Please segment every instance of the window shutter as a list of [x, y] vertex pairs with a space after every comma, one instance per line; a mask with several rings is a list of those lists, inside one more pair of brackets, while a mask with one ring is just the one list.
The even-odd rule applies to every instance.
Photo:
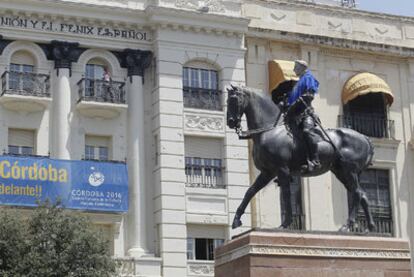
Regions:
[[101, 136], [96, 136], [86, 135], [85, 138], [85, 145], [87, 145], [99, 147], [108, 147], [109, 149], [109, 142], [110, 138], [109, 137]]
[[205, 158], [218, 159], [222, 159], [223, 155], [222, 154], [223, 143], [221, 139], [212, 138], [190, 137], [185, 137], [185, 157], [196, 157]]
[[187, 225], [187, 237], [192, 238], [200, 238], [219, 239], [225, 239], [226, 237], [225, 227], [224, 226], [216, 225], [204, 225], [191, 224]]
[[21, 146], [31, 147], [34, 148], [34, 132], [33, 130], [13, 129], [9, 129], [8, 136], [8, 145]]

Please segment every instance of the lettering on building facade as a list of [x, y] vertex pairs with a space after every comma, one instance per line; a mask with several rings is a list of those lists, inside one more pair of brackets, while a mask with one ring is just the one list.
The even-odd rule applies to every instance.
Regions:
[[0, 16], [0, 27], [19, 29], [35, 30], [49, 32], [74, 34], [88, 36], [107, 38], [121, 39], [141, 41], [148, 41], [149, 39], [146, 31], [133, 29], [119, 29], [106, 26], [93, 26], [84, 24], [80, 24], [47, 20], [42, 20], [31, 18], [27, 18], [19, 16]]

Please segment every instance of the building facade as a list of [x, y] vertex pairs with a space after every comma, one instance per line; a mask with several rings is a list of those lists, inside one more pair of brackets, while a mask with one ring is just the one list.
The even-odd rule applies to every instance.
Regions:
[[[229, 227], [235, 211], [249, 182], [247, 141], [239, 141], [225, 125], [226, 87], [231, 83], [245, 84], [244, 55], [244, 36], [249, 21], [241, 17], [241, 3], [234, 1], [189, 1], [5, 1], [0, 4], [0, 30], [1, 38], [0, 73], [2, 77], [2, 93], [0, 99], [0, 147], [4, 155], [35, 156], [64, 160], [76, 160], [113, 161], [125, 163], [128, 169], [129, 208], [127, 213], [93, 212], [84, 211], [105, 233], [110, 242], [113, 255], [122, 262], [120, 276], [213, 276], [213, 249], [236, 233]], [[250, 228], [250, 213], [246, 213], [244, 228], [236, 231], [241, 232]]]
[[[365, 12], [337, 6], [294, 1], [245, 1], [242, 14], [251, 20], [246, 37], [246, 82], [248, 86], [270, 92], [282, 84], [294, 81], [292, 61], [299, 59], [307, 61], [312, 72], [320, 82], [320, 91], [312, 103], [325, 128], [348, 127], [356, 130], [370, 137], [375, 147], [375, 153], [372, 166], [361, 174], [361, 185], [369, 195], [378, 233], [382, 235], [408, 239], [413, 238], [412, 221], [413, 193], [412, 184], [413, 150], [412, 146], [413, 106], [412, 93], [413, 89], [414, 19], [410, 18]], [[350, 199], [344, 187], [331, 172], [317, 177], [294, 179], [292, 195], [294, 223], [292, 228], [306, 230], [337, 231], [347, 220]], [[270, 228], [280, 226], [284, 211], [280, 207], [279, 188], [272, 183], [258, 194], [253, 205], [253, 225]], [[359, 226], [354, 231], [363, 231], [365, 223], [361, 210], [358, 219]]]
[[[274, 228], [280, 224], [284, 212], [280, 210], [279, 189], [272, 183], [258, 194], [242, 219], [244, 226], [233, 231], [230, 226], [235, 212], [255, 174], [254, 166], [249, 161], [248, 142], [240, 139], [226, 125], [226, 88], [230, 84], [246, 85], [268, 92], [284, 81], [290, 81], [289, 72], [292, 60], [305, 59], [321, 83], [320, 92], [314, 103], [325, 127], [344, 126], [354, 128], [370, 136], [376, 148], [373, 166], [365, 173], [363, 181], [375, 201], [375, 211], [380, 232], [396, 237], [407, 238], [414, 236], [410, 225], [413, 219], [410, 210], [414, 191], [411, 187], [413, 102], [409, 93], [414, 87], [414, 19], [369, 13], [336, 6], [285, 0], [211, 1], [152, 0], [80, 1], [18, 0], [0, 2], [0, 65], [1, 83], [0, 110], [0, 149], [5, 156], [37, 156], [63, 160], [125, 163], [128, 169], [129, 209], [124, 213], [83, 211], [107, 234], [114, 257], [122, 261], [120, 276], [214, 276], [214, 248], [235, 235], [255, 227]], [[348, 200], [346, 191], [333, 175], [326, 174], [315, 178], [294, 180], [295, 229], [336, 231], [346, 221]], [[282, 77], [274, 79], [274, 70], [281, 70]]]

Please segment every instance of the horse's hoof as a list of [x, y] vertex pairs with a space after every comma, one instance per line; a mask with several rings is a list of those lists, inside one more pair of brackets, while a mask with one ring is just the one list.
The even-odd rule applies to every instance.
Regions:
[[242, 224], [241, 220], [237, 218], [234, 218], [232, 225], [232, 229], [235, 229], [241, 226]]
[[348, 224], [344, 224], [339, 230], [339, 232], [343, 233], [350, 232], [350, 226]]
[[369, 225], [368, 223], [368, 231], [371, 232], [375, 232], [376, 231], [376, 227], [374, 223], [370, 223]]

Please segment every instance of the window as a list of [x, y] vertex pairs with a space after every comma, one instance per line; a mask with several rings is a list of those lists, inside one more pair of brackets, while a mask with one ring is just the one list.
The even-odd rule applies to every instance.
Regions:
[[[373, 169], [369, 169], [362, 172], [360, 176], [360, 184], [362, 188], [367, 194], [370, 205], [370, 210], [374, 219], [377, 233], [393, 235], [393, 225], [391, 203], [390, 195], [389, 174], [389, 170]], [[353, 230], [357, 232], [363, 232], [367, 227], [365, 216], [360, 206], [357, 215], [357, 222], [358, 226]], [[352, 202], [352, 195], [348, 194], [348, 205], [350, 206]]]
[[344, 106], [344, 116], [343, 121], [344, 127], [348, 127], [368, 136], [381, 138], [390, 136], [389, 131], [392, 123], [387, 120], [387, 113], [384, 94], [380, 93], [370, 93], [368, 94], [359, 96], [351, 101]]
[[220, 96], [218, 88], [218, 74], [216, 70], [196, 68], [190, 67], [183, 67], [183, 82], [184, 104], [185, 107], [204, 109], [215, 110], [222, 110]]
[[85, 76], [85, 96], [90, 97], [95, 97], [93, 96], [99, 97], [102, 93], [102, 92], [99, 88], [97, 80], [103, 80], [105, 70], [105, 66], [102, 64], [88, 64], [86, 65]]
[[34, 131], [30, 130], [18, 129], [9, 129], [8, 134], [8, 152], [9, 154], [18, 155], [33, 155], [34, 153]]
[[224, 239], [197, 238], [187, 238], [187, 259], [190, 260], [214, 260], [214, 252], [215, 248], [223, 244], [224, 244]]
[[18, 51], [12, 55], [9, 71], [9, 81], [8, 86], [9, 90], [31, 92], [33, 85], [33, 80], [34, 66], [35, 62], [31, 54], [25, 51]]
[[84, 158], [87, 160], [98, 160], [105, 161], [109, 160], [109, 151], [110, 139], [109, 137], [97, 136], [93, 136], [87, 135], [85, 138], [85, 153]]
[[[293, 222], [289, 227], [289, 229], [296, 230], [305, 230], [305, 215], [303, 214], [302, 203], [301, 177], [295, 175], [290, 182], [291, 197], [292, 211], [292, 218]], [[283, 222], [285, 215], [284, 200], [280, 192], [281, 214], [281, 218]]]
[[185, 137], [185, 163], [186, 185], [192, 187], [219, 188], [224, 188], [222, 172], [223, 168], [221, 159], [222, 155], [221, 151], [222, 147], [222, 140], [216, 139], [193, 137]]

